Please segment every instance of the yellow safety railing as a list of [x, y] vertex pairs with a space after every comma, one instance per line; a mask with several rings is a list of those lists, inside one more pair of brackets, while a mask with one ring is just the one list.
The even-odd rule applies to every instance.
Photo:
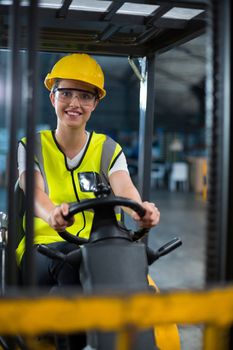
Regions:
[[[0, 299], [0, 333], [5, 335], [22, 334], [30, 336], [50, 332], [66, 333], [91, 329], [97, 329], [103, 331], [120, 331], [119, 349], [128, 349], [127, 346], [127, 329], [143, 329], [152, 327], [156, 325], [176, 324], [205, 324], [211, 326], [205, 334], [206, 349], [212, 350], [216, 349], [220, 350], [224, 348], [221, 342], [216, 348], [216, 334], [233, 323], [233, 286], [211, 290], [207, 291], [185, 291], [163, 294], [141, 294], [110, 296], [88, 296], [78, 295], [72, 297], [50, 296], [23, 298], [4, 298]], [[126, 330], [126, 333], [121, 331]]]

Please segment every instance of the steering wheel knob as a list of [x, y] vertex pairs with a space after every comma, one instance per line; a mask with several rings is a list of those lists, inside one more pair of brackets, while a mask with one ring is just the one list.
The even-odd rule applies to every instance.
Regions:
[[103, 183], [98, 183], [96, 187], [94, 187], [93, 191], [95, 195], [97, 198], [101, 198], [109, 196], [111, 192], [110, 190], [110, 186], [108, 186]]

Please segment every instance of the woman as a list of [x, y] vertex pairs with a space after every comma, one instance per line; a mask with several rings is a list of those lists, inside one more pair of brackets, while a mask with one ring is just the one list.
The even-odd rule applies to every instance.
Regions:
[[[93, 189], [98, 182], [104, 182], [109, 184], [114, 195], [128, 198], [137, 201], [145, 208], [145, 216], [141, 218], [131, 210], [127, 211], [141, 227], [150, 228], [158, 224], [160, 214], [154, 203], [143, 202], [129, 175], [126, 160], [120, 145], [104, 134], [91, 133], [86, 130], [86, 125], [97, 105], [106, 94], [104, 87], [104, 76], [101, 68], [93, 58], [86, 54], [77, 53], [65, 56], [56, 63], [51, 72], [45, 77], [45, 85], [50, 91], [50, 99], [57, 117], [57, 126], [55, 131], [46, 130], [39, 132], [36, 137], [35, 172], [35, 223], [34, 244], [45, 244], [64, 253], [68, 253], [77, 247], [63, 240], [56, 232], [65, 230], [80, 237], [89, 238], [93, 215], [90, 211], [81, 212], [68, 221], [63, 218], [68, 214], [69, 207], [67, 203], [95, 197]], [[39, 285], [58, 286], [79, 284], [77, 271], [66, 264], [52, 260], [36, 252], [37, 265], [37, 281]], [[25, 156], [26, 140], [24, 137], [19, 144], [18, 157], [20, 186], [25, 192]], [[17, 247], [17, 257], [21, 267], [24, 272], [24, 258], [25, 236]], [[74, 349], [78, 349], [76, 344]]]

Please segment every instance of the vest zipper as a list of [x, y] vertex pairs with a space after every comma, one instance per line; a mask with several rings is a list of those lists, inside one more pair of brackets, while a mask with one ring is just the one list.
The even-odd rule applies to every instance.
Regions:
[[[78, 202], [80, 202], [79, 195], [78, 197], [78, 192], [76, 188], [74, 177], [74, 172], [72, 169], [70, 172], [71, 174], [73, 186], [76, 198]], [[78, 235], [80, 234], [83, 229], [84, 231], [84, 229], [86, 225], [86, 218], [84, 212], [82, 211], [81, 213], [83, 217], [84, 226], [77, 232], [76, 236], [80, 236]]]

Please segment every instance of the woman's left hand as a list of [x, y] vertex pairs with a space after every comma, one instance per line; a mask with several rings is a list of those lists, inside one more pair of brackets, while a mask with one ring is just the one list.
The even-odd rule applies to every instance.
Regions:
[[160, 217], [160, 213], [158, 209], [155, 205], [154, 203], [148, 202], [146, 201], [140, 204], [145, 209], [146, 213], [145, 214], [142, 218], [135, 212], [133, 212], [132, 217], [135, 221], [137, 221], [140, 227], [146, 228], [150, 228], [155, 226], [159, 223]]

